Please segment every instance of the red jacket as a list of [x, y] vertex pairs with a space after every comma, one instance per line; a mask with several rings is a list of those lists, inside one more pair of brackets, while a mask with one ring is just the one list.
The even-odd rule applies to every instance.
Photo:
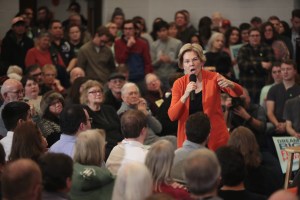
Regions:
[[153, 71], [152, 65], [151, 62], [151, 58], [149, 50], [149, 46], [146, 41], [140, 38], [135, 38], [136, 42], [132, 47], [127, 47], [127, 42], [123, 37], [119, 39], [115, 42], [114, 50], [115, 48], [115, 58], [118, 64], [127, 64], [129, 69], [129, 80], [132, 81], [136, 81], [143, 80], [145, 75]]
[[[234, 97], [242, 95], [243, 91], [242, 87], [235, 83], [234, 89], [227, 88], [221, 89], [217, 83], [217, 79], [218, 73], [202, 70], [202, 101], [203, 109], [204, 113], [208, 115], [211, 125], [211, 130], [208, 143], [208, 147], [213, 150], [215, 150], [219, 147], [227, 144], [229, 137], [229, 133], [225, 122], [224, 117], [221, 106], [221, 91], [223, 91]], [[189, 116], [189, 107], [190, 101], [189, 97], [184, 104], [180, 100], [181, 96], [182, 97], [189, 82], [189, 75], [185, 75], [177, 80], [175, 82], [172, 89], [172, 99], [170, 107], [168, 111], [168, 115], [172, 121], [178, 120], [178, 124], [177, 141], [178, 147], [181, 147], [183, 142], [186, 140], [185, 127], [186, 121]]]

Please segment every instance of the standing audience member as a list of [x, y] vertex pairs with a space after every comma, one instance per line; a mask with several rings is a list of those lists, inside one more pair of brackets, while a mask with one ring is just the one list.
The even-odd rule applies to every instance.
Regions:
[[73, 158], [76, 139], [79, 133], [85, 130], [87, 130], [91, 128], [91, 124], [89, 116], [87, 112], [81, 105], [76, 104], [74, 105], [70, 105], [64, 108], [60, 115], [60, 126], [62, 133], [59, 140], [51, 146], [49, 150], [50, 152], [59, 153], [63, 153]]
[[28, 50], [25, 59], [25, 66], [28, 67], [32, 65], [45, 66], [43, 65], [50, 64], [57, 64], [61, 66], [65, 66], [62, 58], [60, 54], [57, 54], [57, 58], [56, 56], [55, 61], [57, 63], [54, 63], [54, 58], [51, 53], [50, 50], [50, 34], [47, 32], [41, 32], [37, 37], [36, 42], [36, 46]]
[[123, 36], [115, 42], [115, 57], [118, 64], [124, 64], [128, 65], [129, 69], [129, 81], [137, 83], [141, 87], [145, 75], [153, 71], [151, 63], [151, 58], [149, 50], [149, 46], [146, 41], [136, 36], [135, 32], [138, 27], [134, 24], [132, 20], [125, 20], [123, 27]]
[[30, 200], [41, 200], [42, 186], [42, 176], [41, 171], [38, 165], [33, 161], [29, 159], [19, 159], [8, 164], [4, 169], [2, 179], [1, 178], [2, 184], [2, 195], [3, 199], [11, 200], [15, 199]]
[[206, 148], [207, 143], [211, 127], [209, 119], [207, 115], [202, 112], [198, 112], [189, 116], [189, 117], [186, 123], [186, 134], [187, 138], [184, 142], [182, 147], [175, 150], [175, 154], [173, 166], [172, 165], [171, 177], [175, 180], [181, 183], [186, 183], [183, 166], [186, 159], [190, 153], [195, 151], [199, 149]]
[[136, 110], [128, 110], [122, 115], [121, 120], [121, 127], [123, 135], [125, 139], [120, 143], [114, 147], [109, 156], [106, 163], [106, 167], [110, 170], [113, 175], [117, 175], [120, 168], [124, 163], [130, 163], [135, 162], [144, 163], [148, 151], [143, 144], [147, 135], [147, 121], [146, 117], [142, 111]]
[[168, 31], [169, 26], [168, 23], [163, 20], [162, 20], [158, 22], [157, 21], [156, 27], [155, 34], [157, 34], [158, 39], [154, 42], [151, 45], [151, 53], [152, 63], [154, 71], [159, 77], [162, 82], [162, 83], [165, 88], [169, 88], [170, 87], [168, 81], [169, 75], [177, 71], [178, 55], [180, 49], [182, 45], [181, 41], [178, 40], [169, 36]]
[[[215, 72], [206, 71], [202, 69], [205, 58], [201, 46], [197, 44], [185, 44], [181, 49], [179, 55], [179, 64], [180, 68], [184, 69], [186, 75], [176, 80], [172, 89], [172, 100], [171, 105], [168, 111], [168, 115], [172, 121], [178, 120], [177, 145], [181, 147], [186, 138], [185, 130], [185, 126], [188, 116], [196, 112], [202, 111], [207, 114], [212, 124], [210, 138], [208, 142], [208, 147], [214, 150], [221, 146], [226, 144], [229, 137], [229, 134], [226, 125], [221, 107], [221, 99], [220, 95], [221, 91], [225, 92], [235, 97], [242, 94], [242, 87], [239, 85], [227, 79], [223, 76]], [[190, 75], [194, 74], [196, 76], [194, 81], [190, 81]], [[190, 95], [193, 91], [194, 100], [191, 100]]]
[[[293, 59], [300, 67], [300, 58], [299, 53], [300, 49], [299, 44], [300, 46], [300, 39], [299, 41], [300, 35], [300, 9], [294, 9], [291, 14], [292, 14], [291, 19], [291, 25], [292, 23], [291, 30], [291, 34], [290, 36], [293, 47]], [[297, 68], [298, 72], [300, 72], [299, 67]]]
[[239, 72], [239, 76], [240, 84], [244, 86], [248, 91], [250, 96], [253, 103], [259, 103], [259, 96], [261, 88], [265, 85], [266, 78], [274, 60], [274, 56], [272, 48], [261, 42], [261, 35], [259, 29], [251, 28], [249, 31], [249, 43], [240, 48], [237, 59], [240, 73]]
[[89, 130], [79, 133], [75, 146], [74, 159], [74, 169], [72, 179], [72, 185], [70, 193], [71, 200], [106, 200], [111, 199], [114, 185], [114, 178], [107, 168], [103, 166], [105, 155], [105, 133], [103, 130], [96, 129], [92, 130]]
[[121, 133], [121, 129], [120, 120], [117, 114], [115, 109], [112, 107], [107, 105], [103, 105], [104, 97], [103, 86], [98, 82], [94, 80], [87, 80], [81, 87], [82, 91], [81, 92], [80, 100], [81, 104], [85, 105], [85, 108], [89, 115], [92, 119], [91, 126], [93, 128], [103, 129], [106, 133], [106, 138], [105, 155], [105, 161], [107, 158], [111, 151], [118, 143], [122, 141], [123, 137]]
[[221, 168], [215, 153], [207, 149], [200, 149], [191, 153], [187, 158], [184, 164], [184, 170], [187, 183], [187, 188], [191, 194], [192, 199], [221, 200], [217, 195], [218, 186], [220, 182]]
[[216, 70], [215, 71], [232, 80], [234, 80], [233, 68], [232, 66], [231, 59], [227, 53], [223, 51], [224, 44], [225, 40], [224, 35], [225, 34], [216, 32], [217, 33], [213, 33], [207, 44], [207, 52], [205, 53], [206, 61], [204, 65], [204, 69], [206, 67], [212, 67]]
[[83, 44], [83, 38], [81, 30], [79, 26], [77, 25], [72, 25], [67, 28], [67, 33], [66, 31], [67, 37], [67, 39], [70, 45], [74, 52], [75, 56], [77, 56], [80, 48]]
[[200, 41], [200, 44], [206, 51], [207, 47], [207, 43], [212, 34], [212, 29], [211, 31], [212, 23], [212, 19], [207, 16], [203, 16], [205, 17], [200, 18], [198, 25], [198, 33]]
[[22, 101], [23, 100], [24, 92], [21, 82], [14, 79], [7, 79], [2, 85], [1, 90], [1, 94], [3, 101], [3, 103], [0, 108], [0, 115], [1, 113], [0, 120], [0, 134], [2, 137], [6, 136], [8, 130], [7, 129], [4, 123], [4, 119], [2, 116], [2, 111], [6, 104], [7, 104], [10, 102], [18, 101]]
[[251, 130], [245, 127], [240, 126], [234, 130], [231, 134], [227, 145], [232, 147], [238, 151], [243, 155], [247, 171], [247, 174], [244, 181], [246, 189], [252, 192], [268, 196], [283, 186], [283, 176], [279, 162], [274, 156], [267, 152], [260, 152], [259, 147], [254, 135]]
[[188, 43], [192, 35], [193, 35], [196, 33], [196, 29], [192, 26], [189, 25], [190, 21], [190, 16], [188, 12], [189, 11], [184, 10], [180, 10], [175, 13], [175, 18], [174, 16], [175, 23], [177, 27], [178, 31], [177, 35], [177, 39], [179, 39], [183, 44]]
[[53, 200], [55, 199], [60, 200], [68, 200], [68, 193], [71, 189], [73, 169], [73, 160], [68, 156], [64, 154], [58, 153], [47, 153], [40, 158], [39, 165], [42, 173], [43, 185], [42, 200]]
[[16, 102], [11, 102], [5, 105], [5, 106], [2, 111], [2, 115], [4, 122], [3, 120], [6, 129], [8, 130], [6, 136], [0, 140], [1, 145], [2, 144], [5, 151], [6, 156], [6, 160], [8, 160], [11, 150], [12, 143], [13, 141], [14, 131], [18, 124], [26, 122], [31, 120], [30, 110], [30, 106], [27, 104], [28, 103], [15, 101]]
[[118, 7], [117, 6], [114, 10], [114, 11], [111, 18], [111, 22], [116, 24], [117, 26], [118, 31], [117, 32], [117, 37], [121, 37], [122, 35], [122, 30], [123, 24], [125, 20], [125, 15], [122, 9]]
[[220, 197], [224, 200], [231, 200], [235, 199], [240, 200], [264, 200], [268, 199], [264, 196], [253, 193], [248, 191], [245, 187], [243, 182], [246, 175], [246, 169], [244, 161], [242, 154], [231, 147], [224, 146], [215, 151], [221, 166], [221, 179], [222, 185], [218, 193]]
[[106, 45], [108, 40], [109, 32], [106, 27], [100, 26], [95, 33], [91, 41], [88, 42], [81, 47], [78, 52], [78, 66], [82, 68], [85, 72], [86, 76], [91, 79], [99, 80], [102, 84], [106, 83], [109, 75], [111, 73], [115, 70], [115, 64], [113, 55], [111, 50]]
[[153, 144], [150, 148], [146, 158], [145, 163], [149, 170], [152, 175], [153, 181], [153, 193], [166, 193], [170, 195], [174, 198], [183, 200], [185, 199], [189, 199], [189, 195], [186, 188], [182, 185], [176, 182], [172, 179], [170, 174], [173, 163], [174, 157], [174, 152], [175, 148], [169, 141], [165, 140], [160, 140]]
[[121, 94], [121, 90], [126, 81], [125, 78], [125, 76], [120, 73], [116, 72], [114, 72], [109, 76], [107, 86], [108, 84], [108, 89], [105, 93], [104, 104], [109, 105], [115, 108], [116, 111], [120, 109], [122, 102]]
[[26, 27], [25, 22], [23, 18], [18, 16], [18, 17], [13, 18], [12, 22], [12, 26], [11, 28], [6, 34], [2, 41], [1, 46], [1, 53], [0, 55], [1, 59], [4, 63], [5, 69], [6, 69], [11, 65], [16, 65], [20, 66], [24, 71], [25, 67], [25, 58], [27, 51], [33, 47], [34, 45], [33, 40], [26, 36]]
[[40, 158], [47, 150], [47, 145], [48, 145], [46, 140], [42, 135], [40, 131], [34, 122], [30, 121], [29, 121], [22, 123], [18, 124], [16, 128], [14, 130], [14, 134], [11, 148], [11, 152], [9, 156], [9, 161], [13, 161], [22, 158], [27, 158], [32, 160], [38, 162]]
[[128, 200], [139, 200], [144, 199], [152, 194], [153, 183], [151, 175], [149, 171], [145, 165], [140, 163], [132, 162], [134, 163], [127, 163], [122, 166], [118, 172], [113, 192], [112, 200], [121, 200], [119, 199]]
[[241, 40], [243, 44], [248, 44], [249, 42], [249, 31], [251, 27], [252, 26], [248, 23], [242, 23], [242, 25], [241, 23], [239, 27], [241, 34]]
[[281, 63], [282, 83], [277, 84], [270, 88], [269, 92], [268, 92], [266, 104], [267, 108], [267, 115], [269, 120], [273, 125], [274, 129], [269, 131], [274, 135], [282, 135], [286, 134], [286, 126], [284, 118], [283, 120], [283, 115], [284, 105], [287, 100], [297, 96], [300, 94], [300, 87], [295, 81], [297, 74], [297, 68], [295, 63], [291, 60], [286, 60]]

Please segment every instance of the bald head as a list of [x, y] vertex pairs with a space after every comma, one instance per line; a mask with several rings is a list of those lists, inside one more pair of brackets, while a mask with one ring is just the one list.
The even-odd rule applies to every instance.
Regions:
[[73, 83], [74, 82], [76, 78], [81, 77], [85, 77], [85, 73], [82, 68], [78, 67], [76, 67], [72, 69], [70, 73], [70, 81], [72, 85]]
[[3, 98], [5, 103], [8, 103], [14, 101], [19, 101], [23, 99], [24, 92], [23, 91], [23, 87], [20, 81], [13, 79], [7, 79], [3, 84], [1, 88], [1, 94]]
[[268, 200], [284, 200], [282, 199], [287, 200], [298, 200], [297, 196], [294, 194], [288, 191], [284, 190], [279, 190], [277, 191], [270, 196]]
[[38, 166], [34, 161], [27, 159], [20, 159], [15, 161], [8, 164], [4, 169], [2, 179], [2, 186], [3, 198], [11, 200], [15, 199], [32, 200], [41, 200], [41, 194], [42, 186], [41, 188], [42, 180], [41, 172]]

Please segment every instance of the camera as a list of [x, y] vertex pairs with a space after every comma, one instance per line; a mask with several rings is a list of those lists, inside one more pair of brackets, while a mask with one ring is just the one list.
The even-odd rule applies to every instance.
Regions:
[[244, 98], [238, 97], [232, 97], [231, 105], [230, 109], [234, 109], [240, 106], [243, 107], [245, 106], [245, 102]]

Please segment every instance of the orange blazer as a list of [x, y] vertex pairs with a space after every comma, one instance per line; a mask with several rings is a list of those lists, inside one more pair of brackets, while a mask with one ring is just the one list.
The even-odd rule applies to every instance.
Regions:
[[[243, 91], [242, 87], [236, 83], [234, 89], [226, 88], [221, 89], [217, 83], [217, 79], [218, 73], [202, 70], [202, 98], [203, 112], [208, 115], [211, 125], [211, 130], [208, 143], [208, 147], [213, 150], [215, 150], [219, 147], [227, 144], [229, 138], [229, 134], [224, 118], [221, 105], [221, 90], [227, 93], [231, 96], [236, 97], [242, 95]], [[189, 97], [184, 104], [180, 100], [181, 96], [182, 97], [189, 82], [189, 75], [185, 75], [177, 80], [175, 82], [172, 89], [172, 99], [171, 104], [168, 111], [169, 118], [173, 121], [178, 119], [177, 144], [180, 148], [186, 139], [185, 128], [186, 121], [189, 116], [189, 109], [190, 101]]]

